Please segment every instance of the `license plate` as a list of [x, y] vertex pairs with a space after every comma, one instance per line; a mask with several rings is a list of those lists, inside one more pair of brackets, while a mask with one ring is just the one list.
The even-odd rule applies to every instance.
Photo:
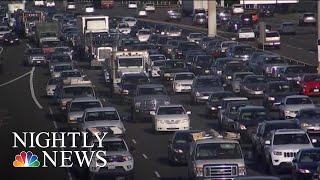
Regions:
[[319, 92], [319, 89], [314, 89], [314, 92]]
[[108, 169], [115, 169], [115, 165], [108, 165]]
[[209, 70], [205, 70], [205, 73], [209, 73], [210, 71]]

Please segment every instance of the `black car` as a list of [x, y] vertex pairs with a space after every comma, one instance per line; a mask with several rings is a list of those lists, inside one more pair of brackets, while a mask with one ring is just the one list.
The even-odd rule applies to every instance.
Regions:
[[11, 32], [12, 33], [6, 33], [3, 38], [3, 43], [6, 45], [16, 45], [20, 43], [20, 39], [19, 38], [15, 33]]
[[233, 19], [235, 20], [230, 20], [227, 24], [227, 28], [226, 26], [227, 31], [233, 32], [237, 32], [242, 26], [241, 20], [239, 19]]
[[298, 94], [298, 92], [294, 90], [294, 89], [290, 83], [286, 81], [269, 81], [266, 86], [264, 93], [264, 101], [263, 99], [264, 106], [270, 110], [275, 110], [279, 109], [279, 106], [281, 102], [282, 98], [286, 97], [286, 96]]
[[189, 72], [189, 71], [186, 67], [185, 63], [178, 60], [167, 60], [164, 65], [161, 69], [161, 75], [162, 79], [166, 82], [171, 81], [173, 78], [174, 73], [181, 72]]
[[267, 81], [265, 77], [262, 75], [247, 75], [243, 80], [240, 86], [240, 89], [241, 93], [247, 97], [263, 97]]
[[174, 55], [175, 55], [174, 58], [177, 59], [184, 59], [187, 52], [191, 50], [198, 50], [202, 51], [201, 47], [196, 43], [194, 42], [181, 42], [175, 50]]
[[122, 96], [122, 100], [130, 100], [133, 96], [138, 85], [146, 84], [150, 83], [150, 81], [148, 77], [143, 73], [138, 73], [136, 74], [126, 74], [122, 76], [121, 81], [119, 84], [119, 88], [121, 96]]
[[253, 22], [252, 15], [247, 13], [248, 14], [243, 14], [240, 16], [242, 27], [251, 27], [253, 26]]
[[191, 134], [201, 132], [198, 130], [188, 130], [184, 131], [179, 131], [175, 132], [172, 138], [173, 139], [169, 139], [168, 144], [168, 160], [173, 164], [183, 164], [187, 163], [187, 159], [186, 158], [188, 154], [189, 150], [190, 143], [192, 142]]
[[224, 98], [228, 97], [232, 97], [235, 95], [232, 92], [228, 91], [219, 91], [217, 92], [213, 92], [209, 97], [207, 102], [206, 103], [206, 111], [208, 116], [211, 117], [216, 117], [218, 116], [218, 112], [221, 107], [223, 97]]
[[292, 175], [294, 179], [304, 180], [308, 180], [312, 179], [313, 174], [316, 172], [320, 159], [320, 148], [309, 148], [307, 149], [301, 149], [297, 154], [295, 158], [293, 159], [292, 164]]
[[206, 55], [198, 55], [194, 57], [194, 59], [192, 63], [192, 70], [195, 75], [209, 75], [211, 73], [210, 68], [212, 66], [213, 60], [212, 56]]

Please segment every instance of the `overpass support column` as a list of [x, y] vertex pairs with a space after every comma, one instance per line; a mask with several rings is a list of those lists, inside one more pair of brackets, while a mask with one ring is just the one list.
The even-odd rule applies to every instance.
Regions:
[[217, 34], [216, 12], [216, 0], [208, 0], [208, 36], [213, 37], [215, 37]]

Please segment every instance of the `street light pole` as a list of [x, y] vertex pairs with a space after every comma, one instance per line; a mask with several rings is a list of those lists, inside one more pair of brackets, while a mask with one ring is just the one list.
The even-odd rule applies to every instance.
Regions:
[[217, 31], [216, 14], [216, 0], [208, 0], [208, 36], [213, 37], [214, 37], [217, 35]]
[[320, 1], [318, 0], [317, 3], [317, 36], [318, 38], [317, 43], [317, 47], [318, 53], [317, 51], [318, 57], [318, 73], [320, 73]]

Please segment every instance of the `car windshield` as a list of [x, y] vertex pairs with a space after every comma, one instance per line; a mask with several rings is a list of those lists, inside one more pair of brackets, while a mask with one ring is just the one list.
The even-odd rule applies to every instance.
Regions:
[[311, 100], [309, 99], [311, 98], [305, 97], [298, 97], [294, 98], [289, 98], [286, 100], [286, 104], [288, 105], [292, 105], [307, 104], [313, 104]]
[[228, 70], [232, 72], [236, 72], [239, 71], [237, 72], [244, 70], [244, 68], [245, 68], [243, 63], [237, 63], [239, 62], [235, 63], [230, 63], [226, 64], [226, 70]]
[[117, 26], [120, 28], [129, 28], [129, 25], [126, 23], [122, 23]]
[[232, 44], [237, 44], [237, 42], [231, 41], [229, 42], [223, 42], [221, 46], [223, 47], [221, 48], [227, 48]]
[[270, 84], [269, 88], [271, 93], [283, 93], [290, 92], [292, 88], [291, 87], [289, 84], [278, 83], [276, 84]]
[[200, 33], [192, 33], [188, 36], [191, 38], [201, 38], [203, 35]]
[[129, 84], [144, 84], [149, 82], [149, 79], [145, 76], [124, 76], [121, 80], [122, 83]]
[[104, 120], [109, 120], [107, 121], [116, 120], [120, 120], [117, 112], [115, 111], [99, 111], [95, 112], [90, 112], [86, 113], [85, 121], [89, 121]]
[[62, 78], [73, 77], [82, 77], [81, 73], [78, 71], [63, 71], [62, 73], [61, 71], [61, 76]]
[[242, 112], [240, 116], [242, 121], [246, 121], [259, 120], [261, 121], [267, 119], [267, 114], [265, 110], [261, 109], [262, 110], [254, 110]]
[[210, 87], [208, 86], [213, 87], [220, 87], [221, 83], [220, 84], [219, 80], [215, 79], [198, 79], [196, 82], [196, 86], [203, 87]]
[[150, 30], [141, 30], [137, 33], [140, 35], [150, 35], [151, 34]]
[[173, 68], [177, 69], [178, 68], [184, 68], [185, 66], [183, 62], [173, 61], [169, 61], [167, 62], [166, 63], [166, 68], [170, 69]]
[[306, 134], [304, 132], [303, 134], [299, 133], [297, 134], [277, 134], [274, 136], [273, 145], [279, 145], [296, 144], [309, 144], [310, 142]]
[[165, 60], [166, 60], [166, 57], [162, 55], [154, 55], [156, 56], [151, 56], [149, 57], [151, 61]]
[[304, 77], [304, 81], [307, 82], [315, 81], [319, 82], [320, 80], [320, 75], [316, 74], [312, 74], [314, 75], [307, 75]]
[[189, 133], [176, 133], [176, 134], [173, 141], [175, 142], [173, 143], [179, 144], [183, 144], [188, 143], [188, 142], [190, 135]]
[[303, 163], [316, 163], [320, 161], [320, 151], [316, 150], [312, 151], [302, 151], [302, 152], [300, 156], [300, 162]]
[[198, 160], [217, 159], [241, 159], [243, 158], [241, 150], [240, 145], [235, 143], [209, 143], [207, 144], [199, 144], [197, 147], [195, 158]]
[[30, 49], [29, 48], [28, 53], [33, 54], [43, 54], [43, 53], [41, 48], [33, 48], [35, 49]]
[[138, 93], [139, 91], [139, 95], [165, 95], [167, 94], [164, 88], [162, 87], [156, 87], [154, 88], [139, 88]]
[[201, 66], [202, 67], [210, 67], [213, 62], [211, 56], [198, 56], [197, 59], [197, 65]]
[[66, 55], [54, 55], [50, 57], [49, 58], [50, 63], [59, 62], [71, 62], [70, 56]]
[[259, 77], [261, 76], [256, 77], [258, 76], [248, 76], [247, 78], [246, 76], [245, 82], [248, 83], [266, 83], [267, 82], [265, 78], [263, 76]]
[[298, 117], [303, 118], [307, 118], [305, 119], [310, 118], [320, 118], [320, 111], [309, 109], [311, 110], [303, 110], [300, 112], [300, 116]]
[[99, 143], [94, 143], [94, 148], [93, 146], [92, 151], [126, 151], [128, 150], [124, 142], [125, 141], [109, 141], [107, 142], [102, 142], [102, 147], [99, 147]]
[[70, 112], [83, 111], [88, 108], [92, 108], [101, 107], [101, 106], [100, 102], [96, 101], [93, 101], [89, 102], [72, 102], [71, 106], [69, 110]]
[[290, 67], [286, 68], [285, 73], [288, 74], [295, 74], [304, 73], [308, 73], [308, 68], [307, 68], [300, 66], [293, 66], [295, 67]]
[[67, 70], [72, 70], [72, 66], [70, 65], [61, 65], [59, 66], [54, 66], [53, 71], [55, 72], [59, 72]]
[[248, 32], [252, 32], [254, 31], [250, 28], [242, 28], [241, 27], [240, 32], [246, 33]]
[[119, 67], [123, 67], [138, 66], [143, 66], [142, 63], [143, 59], [142, 61], [142, 58], [120, 58], [118, 59], [119, 65]]
[[293, 27], [295, 25], [292, 23], [284, 23], [283, 26], [286, 27]]
[[235, 79], [234, 77], [235, 80], [238, 79], [242, 80], [243, 79], [247, 76], [250, 75], [254, 74], [252, 73], [238, 73], [240, 74], [235, 74]]
[[270, 124], [266, 126], [264, 132], [263, 136], [265, 137], [268, 134], [273, 130], [282, 129], [298, 129], [300, 128], [297, 123], [273, 123], [275, 124]]
[[193, 80], [194, 76], [194, 74], [177, 74], [176, 73], [175, 80]]
[[267, 32], [266, 35], [266, 37], [279, 37], [280, 36], [279, 33], [275, 32]]
[[155, 61], [153, 62], [153, 66], [161, 67], [165, 65], [164, 64], [165, 62], [161, 60], [159, 61]]
[[180, 114], [184, 114], [186, 113], [184, 109], [183, 108], [179, 106], [180, 107], [160, 107], [158, 110], [157, 115], [171, 115]]
[[83, 96], [90, 97], [94, 97], [94, 93], [92, 87], [66, 87], [68, 88], [63, 88], [64, 96], [66, 98], [82, 97]]

